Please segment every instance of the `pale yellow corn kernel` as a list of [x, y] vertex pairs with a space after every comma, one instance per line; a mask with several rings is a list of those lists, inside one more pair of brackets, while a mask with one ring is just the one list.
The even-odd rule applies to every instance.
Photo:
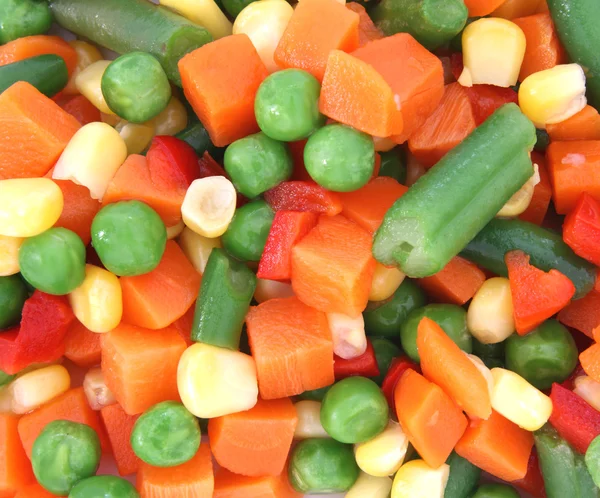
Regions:
[[123, 309], [121, 285], [118, 278], [107, 270], [88, 264], [84, 281], [79, 287], [69, 294], [69, 300], [76, 318], [89, 330], [96, 333], [105, 333], [115, 328], [121, 321]]
[[122, 120], [117, 115], [111, 114], [101, 113], [101, 121], [104, 123], [108, 124], [113, 127], [114, 127]]
[[467, 323], [470, 333], [480, 342], [484, 344], [493, 344], [501, 342], [508, 338], [515, 330], [513, 311], [513, 303], [509, 280], [502, 277], [495, 277], [486, 280], [473, 297], [469, 305], [467, 316]]
[[285, 298], [295, 296], [292, 286], [288, 283], [265, 279], [258, 278], [254, 296], [255, 300], [260, 303], [276, 298]]
[[443, 498], [446, 485], [449, 475], [449, 465], [443, 464], [437, 468], [433, 468], [426, 464], [424, 460], [419, 459], [410, 461], [403, 465], [396, 474], [393, 483], [391, 494], [391, 498]]
[[126, 144], [128, 155], [133, 154], [141, 154], [150, 144], [155, 134], [155, 127], [154, 120], [151, 120], [144, 123], [131, 123], [125, 120], [120, 120], [114, 127]]
[[79, 93], [75, 83], [75, 80], [79, 73], [91, 64], [103, 59], [101, 52], [96, 46], [82, 40], [74, 40], [69, 43], [75, 51], [77, 55], [77, 64], [66, 86], [63, 90], [64, 93], [70, 95], [74, 95]]
[[256, 366], [252, 357], [240, 352], [201, 343], [197, 343], [187, 348], [181, 357], [178, 365], [177, 380], [178, 389], [182, 402], [191, 413], [200, 418], [212, 418], [248, 410], [256, 405], [258, 397], [258, 388]]
[[103, 113], [108, 114], [115, 114], [109, 107], [104, 98], [101, 88], [101, 81], [105, 70], [112, 61], [106, 60], [99, 60], [89, 65], [78, 74], [75, 79], [75, 84], [79, 92], [84, 96], [98, 109]]
[[9, 385], [5, 385], [7, 386], [0, 387], [0, 413], [12, 413], [12, 392]]
[[330, 438], [329, 434], [324, 429], [320, 421], [320, 417], [321, 403], [313, 400], [303, 400], [296, 403], [295, 405], [298, 420], [293, 438], [298, 440], [314, 438]]
[[375, 477], [362, 472], [361, 472], [356, 482], [348, 491], [345, 496], [345, 498], [389, 498], [392, 487], [392, 480], [388, 477]]
[[160, 4], [170, 8], [190, 20], [206, 28], [215, 40], [232, 34], [232, 25], [231, 23], [213, 0], [160, 0]]
[[387, 152], [389, 151], [398, 145], [388, 137], [377, 137], [373, 136], [373, 141], [376, 152]]
[[188, 120], [187, 112], [185, 107], [180, 100], [173, 96], [172, 96], [166, 108], [154, 118], [155, 128], [155, 135], [159, 136], [166, 135], [173, 136], [186, 128]]
[[505, 417], [525, 430], [534, 431], [542, 427], [548, 420], [552, 411], [552, 403], [551, 399], [529, 383], [522, 377], [512, 371], [501, 368], [493, 368], [491, 372], [494, 380], [494, 387], [491, 399], [492, 408]]
[[571, 117], [581, 111], [587, 105], [586, 93], [586, 76], [581, 66], [573, 63], [560, 65], [530, 75], [520, 85], [518, 95], [519, 105], [522, 111], [534, 124], [538, 128], [544, 128], [549, 124], [559, 123]]
[[386, 429], [369, 441], [355, 445], [354, 451], [357, 464], [362, 471], [370, 475], [377, 477], [383, 477], [392, 475], [398, 471], [405, 459], [409, 443], [408, 438], [398, 423], [390, 421]]
[[407, 160], [406, 165], [407, 169], [406, 180], [406, 186], [410, 187], [420, 178], [425, 175], [427, 171], [425, 167], [409, 152], [407, 152]]
[[178, 239], [178, 243], [184, 253], [197, 271], [201, 274], [203, 274], [210, 255], [213, 249], [221, 247], [221, 238], [209, 238], [198, 234], [189, 228], [185, 226]]
[[231, 181], [221, 176], [213, 176], [194, 180], [187, 191], [181, 208], [183, 220], [186, 226], [198, 234], [210, 238], [220, 237], [227, 229], [233, 217], [236, 207], [236, 191]]
[[174, 239], [180, 236], [182, 233], [185, 227], [185, 225], [181, 219], [177, 224], [166, 228], [167, 232], [167, 239], [170, 240]]
[[334, 353], [341, 358], [346, 359], [356, 358], [366, 352], [367, 344], [363, 314], [360, 314], [356, 317], [351, 317], [347, 315], [339, 313], [327, 313], [327, 318], [332, 337]]
[[98, 411], [105, 407], [116, 403], [116, 398], [106, 384], [101, 368], [97, 367], [89, 370], [84, 377], [83, 384], [84, 392], [90, 406], [93, 410]]
[[475, 84], [489, 84], [502, 87], [514, 86], [517, 82], [525, 52], [526, 42], [525, 36], [521, 28], [516, 24], [508, 20], [497, 18], [482, 18], [472, 23], [465, 28], [462, 37], [464, 69], [458, 80], [461, 85], [469, 87]]
[[21, 237], [12, 237], [0, 235], [0, 277], [13, 275], [19, 273], [20, 269], [18, 255], [20, 247], [24, 239]]
[[117, 131], [108, 124], [100, 122], [92, 122], [79, 129], [71, 139], [57, 162], [52, 175], [52, 179], [70, 180], [89, 189], [91, 197], [98, 200], [102, 199], [111, 180], [118, 169], [123, 163], [127, 157], [127, 145]]
[[529, 179], [506, 203], [497, 214], [496, 217], [516, 217], [523, 213], [528, 207], [533, 197], [535, 186], [540, 182], [539, 169], [538, 165], [534, 163], [534, 174]]
[[293, 13], [293, 9], [288, 2], [280, 0], [262, 0], [250, 4], [243, 9], [236, 18], [233, 27], [233, 34], [245, 34], [249, 37], [266, 67], [269, 72], [273, 72], [279, 69], [274, 60], [274, 53]]
[[573, 383], [574, 385], [573, 391], [582, 398], [596, 410], [600, 411], [600, 383], [585, 375], [576, 377]]
[[48, 178], [21, 178], [15, 179], [0, 180], [0, 236], [21, 238], [34, 236], [40, 234], [54, 225], [62, 213], [64, 201], [62, 192], [55, 182]]
[[464, 352], [464, 353], [471, 362], [478, 370], [481, 373], [487, 384], [490, 400], [493, 393], [494, 381], [491, 371], [485, 364], [482, 359], [475, 355]]
[[369, 301], [382, 301], [387, 299], [393, 295], [405, 278], [405, 274], [397, 268], [389, 268], [377, 262], [373, 276], [370, 294], [369, 295]]
[[12, 393], [12, 412], [16, 414], [24, 414], [37, 408], [50, 401], [66, 391], [70, 388], [70, 376], [66, 368], [61, 365], [52, 365], [25, 374], [17, 378], [9, 385]]

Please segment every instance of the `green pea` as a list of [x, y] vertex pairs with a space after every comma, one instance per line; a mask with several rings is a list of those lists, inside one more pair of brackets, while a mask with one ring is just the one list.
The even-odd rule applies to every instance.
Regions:
[[257, 0], [222, 0], [223, 7], [226, 11], [232, 18], [236, 18], [239, 14], [244, 8], [252, 3]]
[[92, 244], [104, 266], [110, 271], [120, 276], [133, 276], [148, 273], [157, 267], [163, 255], [166, 245], [167, 235], [165, 226], [160, 217], [154, 210], [144, 203], [135, 201], [123, 201], [108, 205], [101, 209], [93, 220], [91, 229], [92, 235]]
[[315, 182], [328, 190], [346, 192], [357, 190], [366, 184], [373, 175], [375, 153], [372, 138], [366, 134], [344, 125], [332, 124], [319, 129], [308, 139], [304, 151], [304, 159], [306, 170]]
[[324, 397], [331, 387], [332, 386], [327, 386], [322, 388], [306, 391], [300, 394], [297, 398], [304, 400], [322, 401]]
[[497, 343], [491, 344], [485, 344], [479, 341], [475, 338], [472, 338], [472, 345], [473, 353], [481, 358], [486, 357], [500, 359], [504, 359], [505, 353], [505, 341]]
[[293, 168], [292, 158], [286, 144], [273, 139], [261, 132], [235, 141], [226, 149], [224, 157], [224, 167], [236, 189], [248, 198], [254, 198], [290, 178]]
[[87, 478], [77, 483], [72, 489], [67, 498], [139, 498], [139, 494], [131, 483], [122, 478], [110, 475], [101, 475]]
[[274, 139], [288, 142], [300, 140], [306, 138], [312, 134], [314, 130], [324, 124], [324, 116], [319, 113], [320, 82], [308, 72], [298, 69], [286, 69], [272, 74], [263, 81], [258, 90], [255, 101], [255, 112], [258, 125], [265, 134]]
[[73, 291], [82, 283], [85, 277], [86, 251], [84, 244], [78, 235], [66, 228], [52, 228], [36, 236], [27, 239], [23, 242], [19, 251], [19, 262], [21, 274], [33, 287], [49, 294], [64, 295]]
[[366, 332], [370, 335], [382, 336], [390, 338], [398, 338], [400, 327], [411, 311], [426, 305], [426, 296], [422, 289], [418, 286], [411, 279], [405, 278], [392, 297], [384, 301], [370, 302], [363, 314]]
[[1, 370], [0, 371], [0, 388], [10, 383], [17, 376], [15, 375], [11, 375]]
[[296, 491], [307, 494], [325, 494], [342, 493], [348, 490], [357, 480], [359, 473], [359, 469], [356, 463], [352, 447], [331, 439], [307, 439], [297, 444], [291, 455], [288, 471], [289, 481]]
[[368, 441], [384, 430], [388, 422], [389, 416], [389, 409], [386, 399], [378, 385], [371, 380], [364, 377], [355, 376], [346, 378], [335, 384], [329, 389], [322, 402], [320, 417], [322, 426], [331, 437], [343, 443], [353, 444]]
[[10, 327], [19, 323], [24, 304], [28, 297], [27, 287], [19, 275], [10, 275], [12, 276], [0, 277], [0, 330]]
[[506, 341], [506, 367], [515, 372], [539, 389], [548, 389], [554, 382], [561, 383], [568, 377], [578, 363], [578, 351], [575, 343], [569, 331], [556, 320], [548, 320], [523, 337], [513, 333]]
[[224, 249], [235, 258], [244, 261], [259, 261], [263, 251], [274, 217], [274, 212], [264, 200], [260, 199], [251, 202], [243, 206], [236, 211], [232, 220], [227, 230], [223, 235], [221, 240]]
[[589, 473], [591, 476], [596, 486], [600, 487], [600, 436], [596, 436], [591, 443], [588, 448], [585, 454], [585, 463]]
[[378, 176], [387, 176], [396, 179], [400, 184], [405, 184], [407, 175], [406, 158], [406, 153], [404, 149], [396, 146], [394, 149], [386, 152], [380, 152], [381, 160], [380, 168]]
[[165, 109], [171, 97], [171, 87], [167, 76], [158, 60], [150, 54], [143, 52], [130, 52], [115, 59], [106, 69], [102, 77], [101, 84], [102, 93], [110, 109], [121, 118], [133, 123], [143, 123], [155, 117]]
[[153, 466], [160, 467], [172, 467], [185, 463], [195, 456], [200, 446], [201, 438], [200, 427], [198, 421], [180, 402], [167, 401], [155, 405], [141, 415], [135, 424], [131, 436], [131, 443], [134, 453], [143, 461]]
[[380, 372], [379, 376], [371, 378], [380, 386], [381, 386], [386, 375], [394, 358], [399, 356], [403, 353], [396, 345], [386, 338], [372, 338], [371, 343], [374, 349], [377, 363]]
[[49, 30], [52, 24], [52, 16], [47, 1], [33, 0], [2, 0], [0, 3], [0, 45], [4, 44], [22, 37], [44, 34]]
[[472, 498], [519, 498], [520, 495], [511, 487], [507, 485], [497, 484], [486, 484], [479, 487], [475, 493]]
[[35, 476], [40, 485], [53, 494], [63, 496], [68, 495], [75, 484], [83, 479], [94, 475], [99, 465], [101, 454], [100, 442], [95, 431], [86, 425], [64, 420], [57, 420], [47, 424], [34, 442], [31, 459]]

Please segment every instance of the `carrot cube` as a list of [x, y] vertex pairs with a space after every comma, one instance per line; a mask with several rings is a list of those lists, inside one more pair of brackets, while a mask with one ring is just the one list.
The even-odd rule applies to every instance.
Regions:
[[130, 441], [131, 434], [138, 417], [137, 415], [128, 415], [118, 403], [101, 408], [100, 414], [113, 450], [113, 453], [118, 471], [121, 476], [126, 476], [134, 473], [139, 469], [140, 461], [133, 451]]
[[58, 185], [62, 192], [64, 201], [62, 213], [54, 226], [66, 228], [76, 233], [82, 240], [86, 246], [91, 240], [91, 225], [95, 216], [102, 206], [97, 200], [92, 198], [88, 188], [77, 184], [69, 180], [52, 180]]
[[213, 498], [302, 498], [303, 495], [294, 490], [289, 482], [286, 468], [279, 476], [269, 476], [253, 477], [238, 475], [231, 472], [221, 467], [215, 474], [215, 486]]
[[57, 496], [43, 489], [38, 483], [34, 483], [24, 487], [20, 489], [14, 498], [54, 498]]
[[65, 357], [80, 367], [90, 367], [100, 364], [101, 358], [101, 334], [94, 333], [89, 330], [79, 321], [75, 320], [69, 329], [65, 338]]
[[31, 466], [19, 437], [18, 428], [19, 418], [11, 414], [1, 413], [0, 416], [0, 497], [5, 498], [12, 498], [19, 488], [33, 481], [34, 477]]

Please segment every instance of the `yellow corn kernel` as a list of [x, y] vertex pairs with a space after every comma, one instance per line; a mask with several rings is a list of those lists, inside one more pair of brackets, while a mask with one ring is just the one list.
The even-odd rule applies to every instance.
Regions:
[[203, 274], [212, 249], [221, 247], [221, 238], [209, 238], [198, 234], [189, 228], [185, 226], [178, 239], [178, 243], [181, 248], [194, 267], [199, 273]]
[[258, 394], [258, 388], [256, 368], [253, 357], [243, 353], [206, 344], [199, 343], [193, 345], [186, 349], [179, 361], [177, 376], [178, 390], [183, 403], [190, 412], [199, 418], [211, 418], [248, 410], [256, 405]]
[[494, 386], [491, 401], [493, 409], [525, 430], [534, 431], [542, 427], [548, 420], [552, 411], [552, 402], [550, 398], [537, 389], [516, 373], [502, 368], [493, 368], [491, 372], [494, 380]]
[[373, 140], [376, 153], [377, 152], [387, 152], [389, 151], [398, 145], [389, 138], [387, 137], [375, 137], [374, 135]]
[[600, 383], [585, 375], [575, 377], [573, 391], [586, 401], [590, 405], [597, 410], [600, 411]]
[[115, 127], [121, 120], [117, 115], [111, 114], [101, 113], [101, 121], [104, 123], [108, 124], [113, 127]]
[[365, 331], [364, 319], [362, 313], [356, 317], [352, 317], [339, 313], [327, 313], [327, 319], [332, 336], [334, 353], [338, 356], [344, 359], [351, 359], [360, 356], [366, 351], [367, 343]]
[[407, 169], [406, 182], [406, 186], [410, 187], [421, 177], [427, 172], [426, 168], [418, 161], [413, 154], [407, 151], [407, 160], [406, 165]]
[[232, 25], [231, 23], [213, 0], [160, 0], [160, 4], [170, 8], [190, 20], [206, 28], [215, 40], [232, 34]]
[[64, 201], [62, 192], [55, 182], [47, 178], [21, 178], [15, 179], [0, 180], [0, 236], [21, 238], [35, 236], [52, 227], [59, 218], [62, 212]]
[[293, 438], [299, 440], [313, 438], [328, 438], [330, 437], [323, 427], [320, 421], [321, 402], [310, 400], [302, 400], [295, 404], [298, 420]]
[[106, 60], [99, 60], [92, 63], [80, 72], [75, 79], [75, 84], [78, 91], [84, 96], [98, 109], [103, 113], [111, 115], [115, 113], [111, 110], [106, 102], [101, 89], [101, 81], [105, 70], [112, 61]]
[[390, 421], [387, 427], [383, 432], [366, 442], [355, 445], [355, 456], [357, 464], [362, 471], [372, 476], [379, 477], [383, 477], [392, 475], [398, 471], [405, 459], [409, 443], [408, 438], [398, 423]]
[[391, 498], [443, 498], [445, 488], [449, 474], [449, 465], [443, 464], [437, 468], [433, 468], [426, 464], [424, 460], [419, 459], [410, 461], [403, 465], [396, 474], [392, 487]]
[[494, 380], [490, 370], [485, 364], [482, 359], [475, 355], [464, 352], [464, 353], [471, 362], [478, 370], [481, 373], [487, 384], [490, 400], [493, 393]]
[[180, 100], [173, 96], [172, 96], [166, 108], [154, 118], [155, 128], [155, 135], [174, 135], [186, 128], [188, 120], [187, 113], [185, 107]]
[[9, 385], [12, 393], [12, 411], [16, 414], [24, 414], [37, 408], [50, 401], [66, 391], [70, 388], [70, 376], [66, 368], [61, 365], [52, 365], [25, 374], [17, 378]]
[[373, 276], [371, 290], [369, 296], [369, 301], [382, 301], [387, 299], [393, 295], [405, 278], [405, 274], [396, 268], [389, 268], [377, 262]]
[[79, 287], [69, 294], [69, 300], [76, 318], [92, 332], [105, 333], [115, 328], [121, 321], [123, 308], [122, 295], [119, 279], [112, 273], [104, 269], [88, 264], [86, 268], [86, 275], [84, 281]]
[[361, 472], [356, 482], [345, 495], [345, 498], [389, 498], [392, 487], [392, 480], [388, 477], [375, 477], [362, 472]]
[[0, 387], [0, 413], [12, 413], [12, 392], [9, 385]]
[[98, 411], [105, 407], [116, 403], [116, 398], [106, 384], [101, 368], [97, 367], [89, 370], [86, 374], [83, 381], [83, 388], [89, 404], [92, 409]]
[[519, 26], [508, 20], [497, 18], [482, 18], [472, 23], [464, 29], [462, 40], [464, 69], [458, 80], [461, 85], [469, 87], [475, 84], [489, 84], [504, 87], [510, 87], [516, 84], [525, 53], [526, 41], [524, 33]]
[[506, 203], [497, 214], [496, 217], [516, 217], [523, 213], [528, 207], [533, 197], [535, 186], [540, 182], [539, 169], [538, 165], [534, 163], [534, 174], [529, 179]]
[[20, 247], [24, 239], [20, 237], [11, 237], [0, 235], [0, 277], [13, 275], [20, 272], [18, 256]]
[[582, 67], [575, 63], [559, 65], [530, 75], [520, 85], [518, 95], [519, 105], [524, 114], [534, 123], [537, 128], [544, 128], [549, 124], [559, 123], [571, 117], [581, 111], [587, 105], [586, 93], [586, 78]]
[[91, 64], [103, 59], [102, 55], [98, 48], [91, 44], [82, 40], [74, 40], [68, 43], [74, 48], [77, 55], [77, 65], [66, 86], [63, 90], [63, 92], [69, 95], [74, 95], [79, 93], [75, 83], [75, 80], [79, 73]]
[[295, 296], [291, 285], [287, 283], [271, 280], [258, 278], [254, 296], [255, 300], [260, 303], [276, 298], [285, 298]]
[[174, 239], [180, 236], [182, 233], [185, 227], [185, 225], [181, 219], [177, 224], [166, 228], [167, 232], [167, 239], [170, 240]]
[[69, 142], [56, 164], [52, 177], [53, 179], [70, 180], [89, 189], [92, 198], [102, 200], [109, 183], [118, 169], [123, 163], [127, 156], [127, 145], [117, 131], [106, 123], [98, 122], [92, 122], [79, 129]]
[[268, 71], [273, 72], [279, 69], [274, 60], [274, 53], [293, 13], [293, 9], [288, 2], [280, 0], [263, 0], [249, 4], [243, 9], [236, 18], [233, 27], [233, 34], [246, 34], [251, 40]]
[[155, 134], [155, 126], [153, 120], [138, 124], [129, 122], [125, 120], [120, 120], [114, 127], [126, 144], [128, 154], [140, 154], [149, 146]]
[[496, 277], [486, 280], [473, 297], [469, 305], [467, 316], [467, 323], [470, 333], [479, 341], [485, 344], [495, 344], [503, 341], [515, 331], [515, 326], [513, 314], [513, 303], [509, 280], [502, 277]]
[[227, 229], [233, 217], [236, 207], [236, 192], [232, 182], [221, 175], [194, 180], [187, 191], [181, 208], [183, 220], [186, 226], [198, 234], [210, 238], [220, 237]]

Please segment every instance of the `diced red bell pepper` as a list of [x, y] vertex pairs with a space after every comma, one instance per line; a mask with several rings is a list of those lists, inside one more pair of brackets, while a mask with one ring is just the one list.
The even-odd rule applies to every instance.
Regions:
[[304, 160], [304, 149], [307, 142], [307, 139], [303, 140], [288, 143], [288, 147], [290, 151], [292, 157], [293, 163], [293, 167], [292, 180], [307, 181], [312, 182], [312, 179], [307, 171], [305, 167]]
[[69, 328], [75, 317], [65, 297], [46, 294], [36, 290], [33, 295], [25, 302], [20, 325], [0, 333], [0, 370], [12, 375], [33, 364], [50, 362], [59, 359], [64, 353], [65, 348], [64, 339]]
[[412, 361], [406, 356], [402, 356], [393, 359], [391, 364], [385, 377], [382, 384], [382, 390], [387, 400], [392, 413], [396, 416], [394, 396], [396, 385], [403, 374], [408, 369], [412, 369], [419, 373], [420, 373], [420, 369], [418, 365]]
[[290, 181], [284, 182], [264, 193], [264, 197], [268, 204], [276, 211], [284, 210], [291, 211], [311, 212], [333, 216], [339, 214], [342, 210], [342, 203], [340, 197], [335, 193], [327, 190], [313, 182], [301, 181]]
[[564, 325], [575, 329], [592, 338], [593, 330], [600, 325], [600, 291], [592, 290], [582, 298], [573, 301], [560, 311], [557, 318]]
[[539, 458], [536, 449], [533, 447], [528, 463], [527, 472], [524, 478], [516, 481], [512, 481], [511, 484], [525, 491], [536, 498], [546, 498], [545, 485], [539, 463]]
[[584, 454], [594, 438], [600, 435], [600, 412], [596, 410], [578, 395], [554, 382], [550, 396], [553, 405], [553, 409], [549, 421], [554, 428], [558, 431], [559, 435], [568, 442], [579, 452]]
[[149, 149], [146, 155], [149, 173], [153, 183], [166, 189], [181, 190], [186, 190], [193, 181], [200, 177], [200, 173], [198, 163], [198, 157], [192, 147], [184, 141], [172, 136], [156, 136], [153, 139]]
[[600, 267], [600, 203], [590, 195], [584, 192], [580, 197], [575, 207], [565, 218], [563, 226], [563, 238], [566, 244], [570, 246], [576, 254]]
[[[229, 176], [221, 165], [214, 159], [212, 157], [208, 151], [205, 151], [202, 157], [198, 160], [198, 164], [200, 171], [200, 178], [204, 178], [214, 176], [222, 176], [230, 180]], [[247, 201], [246, 197], [245, 197], [237, 191], [237, 196], [236, 207], [242, 207]]]
[[343, 359], [334, 354], [334, 375], [336, 380], [343, 379], [352, 376], [375, 377], [379, 375], [380, 371], [376, 359], [375, 351], [371, 342], [367, 339], [367, 349], [362, 355], [349, 360]]

